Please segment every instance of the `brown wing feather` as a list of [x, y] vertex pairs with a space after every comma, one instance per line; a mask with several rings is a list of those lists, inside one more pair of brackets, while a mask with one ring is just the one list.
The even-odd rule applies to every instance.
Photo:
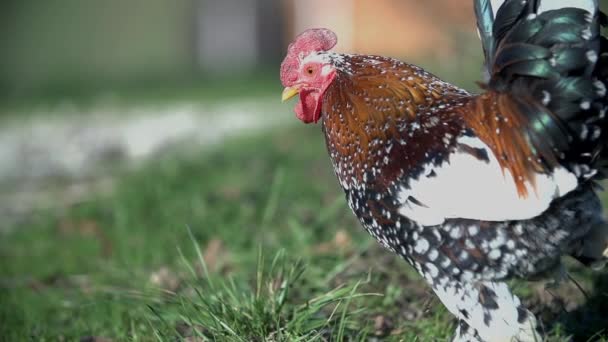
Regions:
[[528, 197], [527, 182], [535, 188], [535, 174], [548, 172], [558, 164], [554, 154], [539, 148], [534, 148], [528, 138], [527, 133], [530, 124], [527, 118], [518, 111], [515, 101], [507, 94], [490, 91], [473, 98], [460, 112], [467, 125], [485, 144], [489, 146], [504, 170], [508, 170], [516, 183], [519, 195], [523, 197]]

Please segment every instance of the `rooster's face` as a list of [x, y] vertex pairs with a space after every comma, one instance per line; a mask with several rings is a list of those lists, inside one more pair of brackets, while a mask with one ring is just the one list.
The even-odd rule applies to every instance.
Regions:
[[334, 33], [325, 29], [312, 29], [306, 31], [297, 37], [293, 43], [289, 46], [287, 55], [282, 63], [281, 72], [281, 80], [285, 88], [282, 95], [282, 101], [287, 100], [299, 94], [299, 101], [295, 108], [296, 116], [305, 123], [317, 122], [321, 115], [323, 95], [336, 76], [336, 72], [326, 52], [336, 44], [337, 39]]

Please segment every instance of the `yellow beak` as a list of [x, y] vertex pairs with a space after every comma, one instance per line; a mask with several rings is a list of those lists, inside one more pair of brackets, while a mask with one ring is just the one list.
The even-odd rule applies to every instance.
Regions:
[[301, 90], [295, 87], [287, 87], [283, 90], [282, 95], [282, 99], [281, 97], [282, 102], [284, 102], [290, 99], [299, 94], [300, 91]]

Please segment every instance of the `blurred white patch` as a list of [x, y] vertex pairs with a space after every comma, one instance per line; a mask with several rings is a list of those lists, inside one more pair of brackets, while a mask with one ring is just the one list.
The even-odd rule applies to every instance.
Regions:
[[133, 162], [145, 159], [164, 149], [178, 143], [186, 143], [191, 146], [211, 144], [252, 129], [271, 128], [292, 118], [288, 115], [279, 115], [280, 107], [271, 105], [276, 99], [254, 100], [223, 104], [181, 103], [150, 105], [137, 105], [123, 106], [115, 104], [99, 105], [87, 110], [68, 104], [44, 109], [39, 113], [28, 114], [27, 120], [4, 123], [0, 129], [0, 183], [10, 178], [29, 179], [52, 176], [67, 177], [84, 177], [105, 161], [123, 160]]
[[[90, 191], [88, 185], [105, 187], [112, 186], [107, 171], [119, 165], [133, 165], [157, 156], [167, 149], [190, 149], [196, 151], [250, 131], [272, 129], [295, 120], [285, 112], [276, 98], [262, 98], [264, 99], [208, 104], [193, 102], [181, 102], [158, 104], [119, 104], [112, 101], [104, 101], [87, 108], [82, 108], [67, 102], [58, 106], [41, 108], [21, 117], [16, 115], [3, 118], [0, 127], [0, 207], [0, 215], [6, 218], [10, 214], [26, 213], [31, 207], [42, 208], [74, 202]], [[48, 193], [48, 184], [61, 179], [69, 188], [69, 193], [58, 197]]]

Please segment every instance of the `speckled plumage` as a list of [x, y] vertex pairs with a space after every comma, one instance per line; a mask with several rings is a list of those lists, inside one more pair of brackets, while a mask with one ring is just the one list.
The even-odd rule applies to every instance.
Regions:
[[[329, 152], [343, 187], [348, 188], [363, 180], [364, 173], [369, 170], [378, 183], [386, 185], [405, 171], [414, 176], [423, 171], [421, 165], [442, 159], [446, 147], [455, 146], [455, 140], [464, 128], [462, 121], [451, 113], [451, 109], [463, 106], [467, 99], [468, 93], [441, 80], [415, 66], [385, 57], [352, 55], [342, 57], [335, 67], [349, 77], [338, 77], [326, 92], [326, 99], [333, 99], [324, 103], [323, 125]], [[379, 74], [385, 77], [375, 77]]]
[[[405, 116], [376, 118], [367, 122], [368, 126], [380, 125], [383, 133], [394, 131], [399, 138], [361, 134], [359, 122], [349, 125], [348, 120], [362, 120], [348, 117], [349, 102], [341, 102], [325, 112], [323, 123], [328, 150], [349, 205], [366, 230], [384, 246], [401, 256], [424, 277], [452, 313], [462, 319], [455, 337], [464, 340], [487, 340], [488, 334], [479, 337], [478, 330], [497, 331], [494, 323], [503, 321], [500, 317], [501, 308], [490, 297], [484, 301], [479, 300], [479, 286], [506, 286], [502, 281], [511, 277], [532, 278], [544, 275], [559, 266], [561, 254], [579, 255], [580, 240], [594, 227], [603, 225], [600, 202], [590, 185], [579, 189], [553, 202], [550, 208], [538, 216], [528, 220], [494, 222], [466, 219], [450, 219], [439, 225], [425, 226], [400, 214], [400, 210], [404, 205], [425, 205], [410, 197], [409, 204], [398, 196], [400, 189], [419, 177], [434, 177], [433, 172], [427, 165], [440, 165], [452, 150], [470, 154], [483, 161], [486, 151], [462, 150], [457, 138], [472, 135], [463, 122], [450, 115], [451, 111], [466, 108], [469, 100], [466, 93], [443, 83], [432, 81], [428, 84], [440, 84], [442, 92], [454, 92], [455, 96], [447, 104], [437, 106], [412, 118]], [[524, 340], [538, 338], [529, 326], [536, 320], [520, 303], [518, 299], [509, 293], [512, 299], [506, 306], [516, 308], [518, 314], [512, 333]], [[456, 305], [447, 305], [456, 296], [462, 297]], [[483, 317], [480, 324], [470, 323], [476, 317]], [[509, 332], [498, 326], [499, 336]], [[369, 100], [382, 108], [381, 100]], [[423, 85], [432, 91], [438, 89], [432, 86]], [[409, 106], [419, 109], [413, 100]], [[466, 202], [467, 196], [463, 193], [460, 198]]]
[[[299, 86], [307, 92], [299, 113], [306, 122], [317, 121], [319, 108], [328, 151], [338, 179], [345, 193], [349, 205], [366, 230], [384, 246], [401, 256], [420, 273], [459, 322], [454, 341], [534, 341], [539, 339], [535, 319], [503, 281], [515, 277], [529, 279], [541, 277], [561, 266], [561, 256], [570, 255], [587, 264], [608, 258], [608, 227], [602, 217], [602, 207], [594, 189], [596, 180], [602, 179], [608, 157], [606, 145], [608, 127], [606, 89], [608, 78], [608, 46], [600, 45], [599, 21], [607, 21], [591, 0], [583, 8], [596, 8], [593, 14], [577, 8], [565, 8], [544, 12], [542, 3], [534, 0], [507, 0], [500, 10], [492, 9], [487, 0], [476, 0], [476, 10], [486, 61], [488, 78], [483, 95], [471, 94], [440, 79], [418, 67], [387, 57], [338, 54], [328, 51], [331, 47], [288, 56], [284, 63], [292, 74], [282, 76], [284, 86]], [[319, 89], [299, 84], [298, 71], [312, 71], [318, 64], [323, 81]], [[325, 31], [313, 30], [314, 36], [324, 36]], [[324, 41], [336, 42], [330, 33]]]

